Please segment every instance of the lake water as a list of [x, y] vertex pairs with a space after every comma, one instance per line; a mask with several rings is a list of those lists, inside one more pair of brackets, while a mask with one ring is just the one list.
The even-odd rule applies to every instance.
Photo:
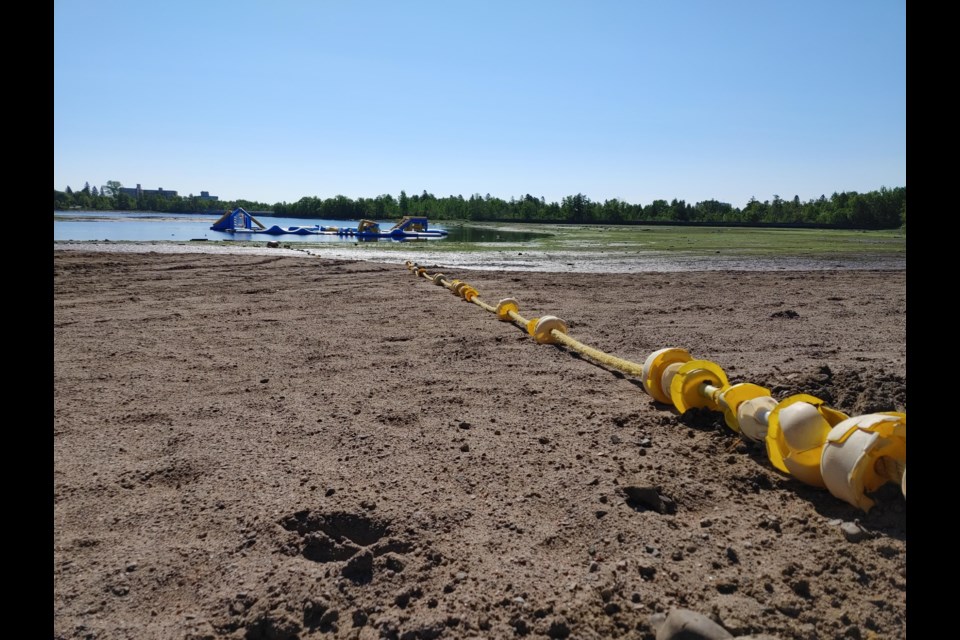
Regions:
[[[357, 243], [356, 238], [327, 235], [272, 235], [240, 232], [236, 233], [213, 231], [209, 228], [219, 219], [220, 215], [98, 211], [54, 211], [54, 241], [189, 241], [202, 239], [212, 241], [280, 241], [284, 243]], [[442, 224], [431, 224], [429, 228], [447, 230], [449, 234], [446, 238], [434, 238], [427, 241], [434, 242], [446, 240], [456, 242], [524, 242], [540, 235], [477, 228], [457, 223], [447, 228]], [[266, 226], [278, 225], [282, 227], [319, 225], [323, 226], [356, 227], [360, 221], [334, 220], [254, 216]], [[383, 229], [390, 229], [397, 221], [378, 221]], [[389, 238], [380, 238], [372, 242], [402, 242]]]

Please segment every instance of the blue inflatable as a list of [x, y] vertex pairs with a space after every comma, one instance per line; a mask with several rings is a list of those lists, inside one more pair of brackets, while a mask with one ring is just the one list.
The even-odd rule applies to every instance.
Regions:
[[256, 233], [271, 235], [334, 235], [364, 239], [388, 238], [393, 239], [424, 238], [440, 238], [448, 235], [448, 231], [429, 228], [429, 223], [426, 217], [405, 216], [389, 230], [382, 231], [379, 224], [370, 220], [361, 220], [357, 227], [311, 226], [300, 226], [282, 227], [276, 224], [268, 228], [257, 220], [242, 208], [238, 208], [230, 212], [227, 212], [209, 228], [214, 231]]

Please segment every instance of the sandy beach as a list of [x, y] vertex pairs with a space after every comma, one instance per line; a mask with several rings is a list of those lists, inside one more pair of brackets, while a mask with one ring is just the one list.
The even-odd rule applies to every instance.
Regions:
[[[765, 634], [778, 638], [903, 638], [906, 634], [906, 501], [894, 485], [881, 487], [868, 514], [774, 469], [761, 445], [749, 444], [725, 426], [722, 414], [695, 410], [683, 415], [650, 397], [639, 381], [559, 346], [538, 344], [520, 329], [412, 274], [400, 259], [369, 262], [276, 249], [242, 253], [98, 250], [90, 245], [54, 249], [54, 638], [84, 638], [655, 638], [663, 615], [680, 608], [705, 615], [736, 637]], [[764, 385], [779, 399], [799, 392], [816, 396], [849, 415], [906, 410], [906, 270], [889, 266], [836, 269], [723, 268], [658, 272], [550, 272], [471, 268], [421, 260], [422, 266], [469, 282], [487, 303], [513, 296], [527, 318], [553, 314], [565, 320], [573, 338], [636, 363], [662, 347], [681, 347], [722, 367], [731, 381]], [[655, 488], [665, 508], [645, 508], [630, 497], [629, 487]]]

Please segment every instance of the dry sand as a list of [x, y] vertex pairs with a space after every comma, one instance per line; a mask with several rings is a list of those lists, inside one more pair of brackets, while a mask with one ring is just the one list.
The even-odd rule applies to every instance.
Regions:
[[[680, 607], [706, 614], [736, 636], [765, 633], [788, 638], [903, 638], [906, 634], [906, 501], [892, 484], [877, 492], [878, 505], [867, 514], [774, 470], [761, 447], [746, 444], [712, 412], [679, 413], [647, 396], [640, 382], [556, 346], [537, 344], [516, 327], [411, 274], [403, 265], [324, 259], [276, 249], [266, 255], [107, 252], [54, 250], [54, 638], [441, 638], [490, 637], [654, 638], [657, 615]], [[731, 381], [767, 385], [778, 399], [798, 392], [814, 394], [847, 414], [906, 410], [906, 270], [726, 271], [608, 274], [471, 271], [443, 266], [443, 273], [469, 281], [488, 302], [515, 296], [525, 316], [558, 315], [581, 342], [637, 362], [663, 346], [679, 346], [723, 366]], [[671, 507], [661, 513], [628, 500], [625, 487], [656, 486]], [[845, 538], [840, 524], [857, 520], [868, 534], [856, 543]]]

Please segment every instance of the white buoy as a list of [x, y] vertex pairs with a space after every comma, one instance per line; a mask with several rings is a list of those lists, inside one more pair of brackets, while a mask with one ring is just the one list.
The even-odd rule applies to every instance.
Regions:
[[865, 494], [874, 491], [887, 482], [897, 482], [905, 495], [906, 419], [903, 414], [890, 412], [863, 415], [849, 418], [835, 425], [829, 433], [821, 457], [821, 470], [824, 483], [832, 495], [867, 512], [875, 502]]
[[660, 381], [660, 387], [664, 392], [665, 395], [669, 396], [672, 382], [679, 369], [686, 363], [683, 362], [674, 362], [665, 368]]
[[748, 439], [759, 442], [765, 439], [769, 424], [768, 419], [771, 412], [777, 405], [777, 401], [772, 396], [760, 396], [741, 403], [737, 408], [737, 418], [741, 434]]
[[826, 440], [831, 427], [814, 405], [802, 401], [791, 404], [780, 411], [779, 416], [779, 422], [786, 444], [792, 451], [801, 452], [821, 446]]

